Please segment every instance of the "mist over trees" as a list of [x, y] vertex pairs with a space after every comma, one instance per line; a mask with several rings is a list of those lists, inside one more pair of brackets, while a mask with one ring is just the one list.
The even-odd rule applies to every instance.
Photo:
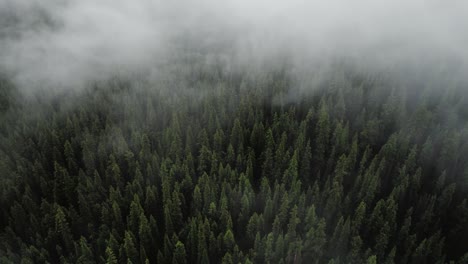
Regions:
[[353, 2], [341, 0], [280, 3], [269, 1], [181, 1], [170, 4], [163, 1], [87, 0], [73, 1], [0, 0], [0, 263], [272, 263], [468, 263], [468, 80], [466, 76], [468, 56], [468, 4], [460, 1], [363, 1]]
[[468, 188], [468, 132], [466, 94], [465, 87], [447, 82], [444, 89], [422, 81], [420, 90], [390, 81], [384, 76], [371, 76], [337, 67], [334, 75], [310, 93], [303, 90], [287, 69], [262, 73], [224, 74], [222, 67], [205, 66], [201, 63], [185, 76], [148, 84], [119, 79], [97, 84], [78, 94], [64, 94], [51, 98], [23, 96], [5, 79], [1, 84], [2, 111], [0, 116], [1, 232], [0, 255], [5, 263], [354, 263], [467, 263], [468, 213], [467, 196]]
[[8, 75], [20, 88], [29, 92], [42, 88], [64, 90], [79, 90], [95, 81], [106, 81], [115, 75], [126, 75], [139, 74], [151, 78], [176, 57], [189, 52], [196, 52], [201, 60], [209, 60], [218, 55], [224, 59], [224, 65], [242, 68], [275, 64], [287, 60], [300, 70], [312, 67], [328, 67], [331, 60], [347, 58], [360, 67], [365, 67], [367, 72], [395, 70], [410, 76], [424, 68], [437, 72], [443, 70], [440, 66], [444, 62], [451, 66], [450, 73], [454, 78], [466, 81], [468, 34], [468, 2], [457, 0], [443, 2], [431, 0], [395, 0], [389, 1], [360, 0], [356, 1], [336, 0], [291, 0], [287, 2], [263, 0], [207, 0], [191, 1], [137, 0], [133, 2], [126, 0], [47, 0], [0, 0], [0, 71]]

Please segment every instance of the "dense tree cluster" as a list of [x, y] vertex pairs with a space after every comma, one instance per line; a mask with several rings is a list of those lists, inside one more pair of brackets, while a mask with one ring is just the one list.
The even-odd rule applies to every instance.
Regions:
[[447, 83], [443, 89], [435, 84], [414, 87], [389, 81], [383, 77], [366, 77], [341, 70], [312, 90], [282, 71], [232, 75], [211, 69], [190, 73], [181, 80], [161, 80], [150, 85], [116, 80], [98, 84], [84, 91], [53, 96], [22, 96], [7, 80], [0, 83], [0, 259], [2, 263], [349, 263], [468, 263], [468, 107], [466, 95], [457, 84]]

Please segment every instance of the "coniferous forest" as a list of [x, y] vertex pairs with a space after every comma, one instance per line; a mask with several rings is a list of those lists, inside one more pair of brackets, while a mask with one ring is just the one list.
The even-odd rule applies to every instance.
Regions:
[[83, 91], [56, 92], [52, 95], [22, 93], [5, 77], [0, 84], [0, 263], [11, 263], [290, 263], [468, 263], [468, 98], [463, 86], [455, 81], [441, 78], [428, 82], [396, 81], [382, 74], [367, 74], [338, 67], [330, 76], [317, 83], [294, 77], [290, 70], [282, 68], [256, 72], [228, 72], [217, 66], [195, 66], [189, 70], [170, 68], [172, 78], [160, 78], [157, 82], [131, 81], [121, 78], [91, 84]]

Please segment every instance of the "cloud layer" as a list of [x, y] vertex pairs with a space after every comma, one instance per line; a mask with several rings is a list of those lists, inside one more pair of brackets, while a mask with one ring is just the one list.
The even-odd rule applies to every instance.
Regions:
[[0, 0], [0, 70], [5, 74], [11, 75], [19, 85], [30, 89], [36, 86], [66, 87], [80, 87], [92, 81], [104, 80], [115, 74], [157, 71], [159, 65], [163, 64], [181, 52], [200, 52], [206, 58], [212, 53], [225, 56], [229, 63], [250, 65], [286, 55], [295, 65], [326, 63], [334, 58], [346, 58], [369, 68], [422, 67], [453, 64], [456, 71], [464, 72], [468, 58], [468, 1], [412, 0], [408, 1], [362, 0], [355, 1], [335, 0], [288, 1], [206, 0], [197, 1], [185, 0], [176, 1], [126, 0]]

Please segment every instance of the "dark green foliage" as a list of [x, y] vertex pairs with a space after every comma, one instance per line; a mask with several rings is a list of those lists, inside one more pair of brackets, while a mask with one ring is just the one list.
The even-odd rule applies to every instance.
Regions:
[[[296, 90], [285, 73], [277, 72], [226, 76], [221, 73], [212, 75], [201, 70], [186, 80], [163, 80], [154, 87], [135, 87], [115, 81], [75, 94], [54, 98], [22, 97], [6, 82], [0, 83], [0, 262], [27, 263], [218, 263], [431, 263], [454, 261], [466, 264], [468, 253], [468, 123], [459, 113], [467, 113], [466, 95], [459, 87], [445, 87], [439, 90], [419, 88], [409, 95], [405, 84], [398, 88], [377, 77], [362, 77], [349, 73], [344, 80], [307, 92]], [[439, 100], [418, 100], [423, 95]]]

